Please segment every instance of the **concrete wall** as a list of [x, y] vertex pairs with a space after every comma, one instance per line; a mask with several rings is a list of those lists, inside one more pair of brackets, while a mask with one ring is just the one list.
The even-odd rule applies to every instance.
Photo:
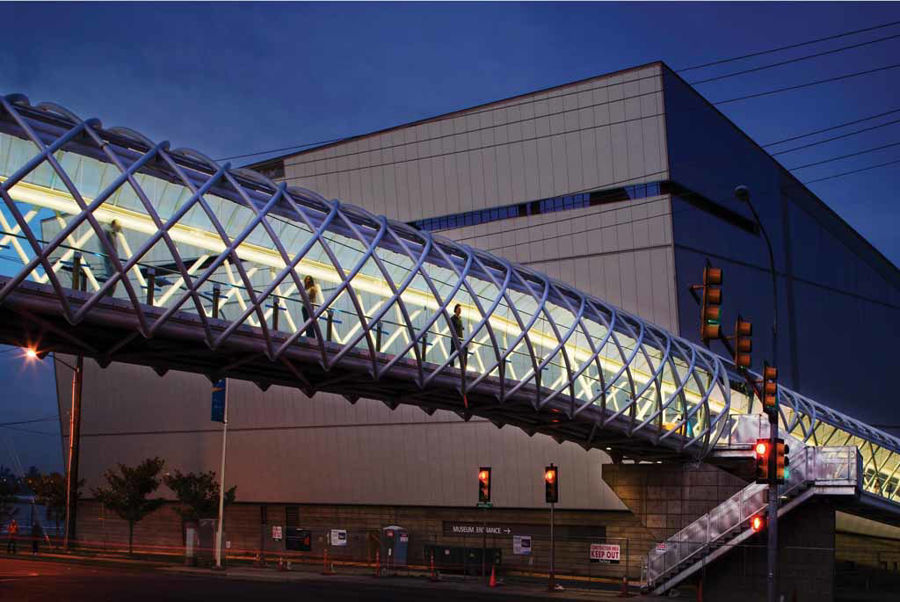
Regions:
[[[444, 522], [479, 524], [486, 520], [493, 525], [513, 525], [520, 533], [532, 535], [532, 554], [515, 556], [510, 535], [487, 536], [486, 547], [500, 549], [502, 554], [501, 575], [508, 570], [546, 574], [549, 560], [548, 510], [492, 510], [488, 513], [474, 508], [421, 508], [401, 506], [354, 505], [348, 506], [296, 505], [300, 527], [311, 532], [311, 551], [286, 553], [284, 542], [272, 540], [272, 526], [286, 526], [286, 503], [266, 504], [266, 524], [261, 524], [260, 504], [237, 503], [226, 508], [225, 538], [230, 544], [228, 555], [252, 559], [261, 548], [270, 560], [287, 554], [295, 560], [320, 563], [327, 548], [330, 561], [374, 562], [381, 528], [397, 524], [409, 532], [409, 563], [421, 568], [428, 565], [430, 557], [425, 555], [426, 545], [482, 548], [483, 535], [462, 536], [447, 534]], [[555, 514], [557, 572], [564, 575], [606, 577], [617, 581], [627, 574], [631, 580], [638, 580], [641, 572], [641, 558], [648, 546], [649, 534], [630, 513], [609, 511], [562, 511]], [[181, 523], [173, 504], [167, 504], [136, 524], [134, 542], [136, 550], [183, 555]], [[82, 541], [110, 548], [126, 547], [128, 535], [127, 523], [106, 511], [95, 501], [80, 503], [78, 531]], [[620, 545], [621, 561], [617, 564], [596, 564], [589, 561], [590, 543], [605, 543]], [[348, 545], [339, 547], [328, 545], [329, 529], [347, 530]], [[441, 557], [434, 559], [439, 570], [446, 568]]]
[[[336, 395], [320, 394], [311, 399], [294, 389], [274, 386], [265, 393], [249, 382], [230, 382], [227, 484], [237, 486], [238, 501], [355, 504], [388, 504], [469, 507], [477, 502], [477, 467], [493, 466], [493, 499], [497, 507], [544, 508], [543, 469], [551, 461], [560, 466], [561, 508], [624, 509], [601, 478], [601, 465], [609, 460], [604, 453], [568, 443], [560, 445], [546, 435], [532, 437], [510, 426], [499, 430], [482, 418], [464, 422], [454, 414], [440, 411], [431, 416], [410, 405], [392, 411], [380, 402], [362, 399], [354, 405]], [[86, 361], [83, 401], [81, 475], [87, 480], [85, 492], [101, 483], [102, 472], [120, 462], [131, 465], [157, 455], [166, 460], [167, 470], [198, 471], [219, 470], [221, 447], [221, 424], [210, 422], [210, 383], [205, 377], [172, 371], [162, 378], [148, 368], [115, 364], [102, 371], [93, 361]], [[68, 420], [69, 390], [59, 387], [61, 416]], [[61, 371], [59, 382], [68, 382]]]
[[[835, 512], [827, 501], [811, 501], [779, 520], [779, 594], [786, 600], [828, 602], [834, 599], [834, 580]], [[766, 586], [767, 562], [765, 530], [748, 539], [698, 575], [703, 582], [704, 599], [754, 602], [766, 599]]]
[[654, 537], [656, 541], [664, 541], [747, 485], [744, 481], [712, 465], [631, 464], [607, 465], [603, 473], [604, 479], [618, 496]]
[[667, 162], [659, 65], [652, 65], [505, 100], [377, 133], [285, 158], [285, 178], [290, 184], [311, 188], [330, 198], [337, 198], [393, 218], [406, 221], [534, 200], [573, 192], [666, 178]]

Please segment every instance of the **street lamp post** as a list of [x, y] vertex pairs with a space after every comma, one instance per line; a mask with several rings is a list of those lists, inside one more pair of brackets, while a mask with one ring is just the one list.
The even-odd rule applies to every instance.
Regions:
[[[768, 412], [770, 430], [769, 461], [768, 523], [767, 560], [767, 589], [769, 602], [777, 602], [777, 578], [778, 538], [777, 532], [778, 492], [777, 477], [772, 461], [779, 433], [779, 406], [776, 395], [776, 402], [773, 411]], [[773, 364], [778, 367], [777, 327], [778, 300], [777, 289], [777, 275], [771, 242], [754, 206], [750, 199], [749, 189], [743, 185], [735, 187], [734, 194], [738, 200], [746, 203], [765, 241], [768, 251], [772, 284], [773, 306], [772, 337], [772, 349], [771, 353]]]
[[[83, 355], [78, 355], [74, 366], [54, 355], [54, 360], [73, 370], [72, 387], [72, 397], [69, 426], [69, 445], [66, 476], [66, 509], [64, 539], [64, 549], [69, 550], [71, 543], [76, 540], [76, 527], [78, 476], [79, 459], [83, 371]], [[34, 349], [27, 349], [26, 356], [31, 359], [42, 358]]]

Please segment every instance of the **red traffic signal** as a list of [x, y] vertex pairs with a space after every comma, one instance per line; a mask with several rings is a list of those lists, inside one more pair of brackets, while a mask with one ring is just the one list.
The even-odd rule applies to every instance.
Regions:
[[769, 469], [769, 455], [770, 445], [768, 439], [757, 439], [754, 449], [755, 455], [755, 482], [761, 484], [768, 483]]
[[765, 518], [761, 515], [754, 515], [750, 520], [750, 526], [753, 532], [757, 533], [761, 531], [765, 526]]
[[481, 467], [478, 474], [479, 488], [479, 503], [485, 503], [490, 502], [491, 492], [491, 467]]
[[558, 468], [552, 464], [545, 468], [544, 478], [545, 482], [545, 499], [547, 503], [557, 503], [559, 498], [558, 481]]

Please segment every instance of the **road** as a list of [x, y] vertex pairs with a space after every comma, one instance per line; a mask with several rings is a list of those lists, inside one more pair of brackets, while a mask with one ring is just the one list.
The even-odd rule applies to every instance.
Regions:
[[[77, 564], [55, 561], [23, 559], [0, 556], [0, 599], [4, 602], [93, 602], [126, 600], [130, 602], [169, 600], [194, 600], [209, 599], [218, 601], [247, 600], [295, 601], [299, 599], [334, 602], [363, 600], [378, 601], [464, 600], [474, 602], [489, 601], [502, 602], [514, 600], [560, 600], [559, 594], [552, 597], [544, 596], [539, 590], [524, 592], [517, 587], [489, 589], [479, 585], [442, 583], [433, 585], [423, 580], [398, 578], [378, 580], [362, 577], [323, 578], [317, 575], [290, 581], [270, 581], [201, 574], [180, 574], [156, 567], [143, 568]], [[589, 597], [563, 596], [568, 599], [597, 599], [596, 592]]]

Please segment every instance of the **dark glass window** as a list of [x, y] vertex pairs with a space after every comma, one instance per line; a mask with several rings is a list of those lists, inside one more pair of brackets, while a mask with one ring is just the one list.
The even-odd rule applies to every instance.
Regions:
[[601, 190], [554, 197], [505, 206], [466, 212], [452, 215], [409, 222], [412, 226], [422, 229], [432, 231], [451, 229], [528, 215], [534, 215], [569, 210], [622, 201], [640, 199], [663, 194], [672, 193], [671, 183], [658, 181]]

